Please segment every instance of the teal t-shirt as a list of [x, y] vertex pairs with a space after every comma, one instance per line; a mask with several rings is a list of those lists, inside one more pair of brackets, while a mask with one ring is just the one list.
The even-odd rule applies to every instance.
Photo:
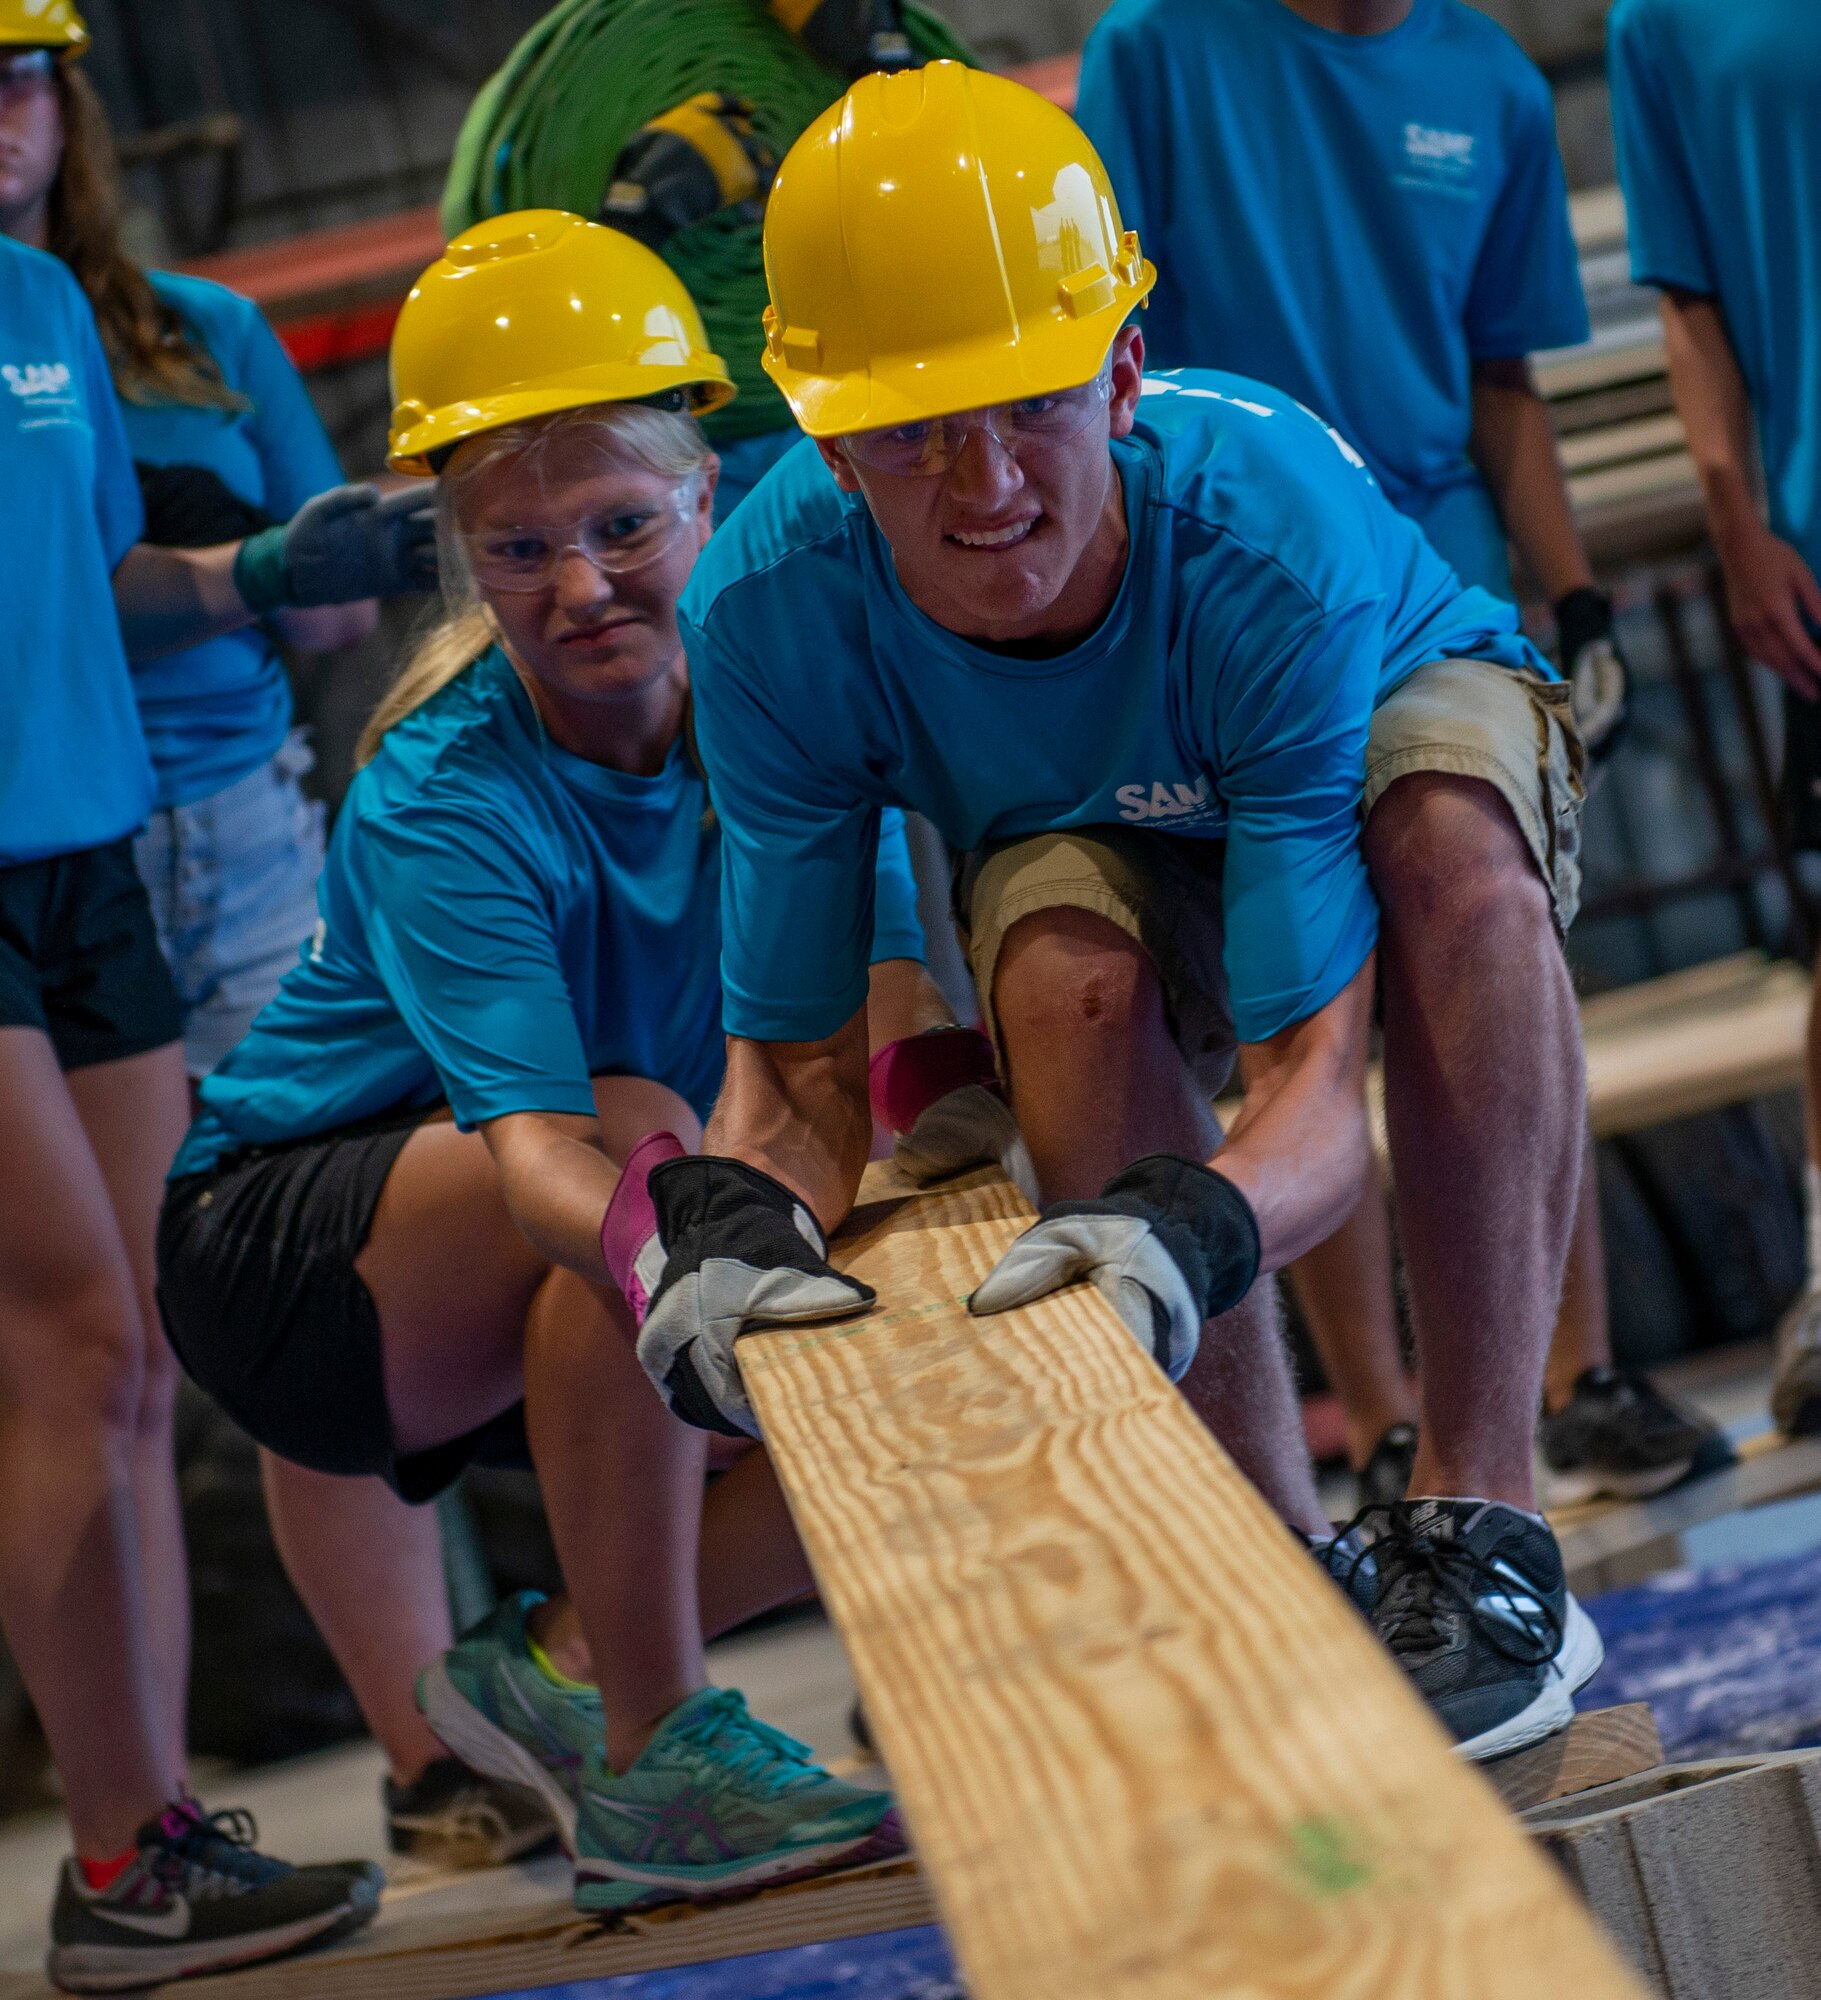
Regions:
[[1464, 580], [1511, 592], [1506, 543], [1491, 497], [1469, 457], [1471, 363], [1582, 341], [1588, 330], [1548, 84], [1504, 30], [1462, 0], [1417, 0], [1400, 26], [1372, 37], [1341, 34], [1309, 22], [1278, 0], [1116, 0], [1087, 39], [1076, 114], [1109, 168], [1126, 225], [1137, 229], [1160, 275], [1142, 323], [1150, 359], [1162, 367], [1215, 366], [1266, 381], [1304, 402], [1356, 444], [1394, 505], [1415, 517]]
[[681, 600], [701, 747], [725, 830], [723, 973], [728, 1031], [757, 1040], [809, 1040], [831, 1035], [864, 1000], [878, 816], [894, 805], [923, 812], [954, 848], [1058, 828], [1126, 823], [1169, 837], [1223, 839], [1228, 976], [1240, 1034], [1256, 1042], [1318, 1009], [1356, 973], [1375, 940], [1377, 918], [1358, 844], [1366, 733], [1373, 706], [1421, 664], [1462, 655], [1551, 671], [1518, 632], [1515, 607], [1460, 584], [1412, 522], [1389, 506], [1355, 450], [1289, 397], [1234, 375], [1189, 369], [1147, 378], [1133, 437], [1113, 446], [1131, 539], [1123, 585], [1098, 630], [1068, 653], [1036, 660], [986, 649], [948, 631], [910, 603], [864, 502], [842, 494], [808, 441], [783, 458], [708, 545]]
[[1619, 175], [1626, 201], [1633, 275], [1638, 282], [1711, 296], [1718, 300], [1756, 415], [1772, 527], [1821, 572], [1821, 6], [1814, 0], [1619, 0], [1608, 20], [1607, 47]]
[[91, 848], [122, 838], [145, 823], [154, 787], [112, 594], [112, 573], [142, 531], [141, 497], [91, 310], [77, 283], [60, 261], [0, 236], [0, 599], [0, 866]]
[[[121, 410], [134, 459], [153, 464], [193, 463], [214, 472], [236, 496], [283, 522], [317, 494], [342, 483], [342, 470], [304, 384], [256, 305], [222, 286], [182, 274], [152, 272], [151, 283], [216, 362], [227, 385], [247, 398], [249, 408], [239, 412], [169, 403], [146, 406], [122, 399]], [[137, 664], [133, 677], [157, 780], [159, 806], [182, 805], [220, 791], [270, 759], [283, 742], [292, 713], [290, 689], [270, 635], [256, 623], [192, 648]]]
[[[656, 777], [630, 775], [583, 760], [551, 744], [506, 657], [496, 648], [386, 735], [380, 752], [355, 778], [337, 821], [319, 887], [317, 932], [245, 1038], [200, 1086], [202, 1105], [172, 1172], [199, 1172], [236, 1145], [277, 1143], [445, 1097], [463, 1129], [514, 1111], [592, 1115], [591, 1075], [621, 1073], [665, 1083], [706, 1117], [725, 1067], [718, 972], [721, 835], [700, 776], [680, 742]], [[901, 818], [881, 848], [875, 958], [924, 956]]]

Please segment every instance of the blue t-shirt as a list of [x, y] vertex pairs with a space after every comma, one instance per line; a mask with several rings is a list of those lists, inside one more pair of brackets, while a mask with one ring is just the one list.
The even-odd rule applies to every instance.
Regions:
[[142, 531], [141, 497], [89, 303], [66, 268], [55, 259], [0, 236], [0, 605], [0, 866], [96, 847], [123, 837], [142, 825], [152, 802], [152, 779], [112, 593], [112, 573]]
[[1137, 229], [1160, 274], [1143, 325], [1149, 358], [1161, 366], [1217, 366], [1273, 383], [1335, 425], [1358, 447], [1394, 505], [1416, 517], [1465, 580], [1510, 589], [1504, 537], [1490, 496], [1469, 458], [1472, 359], [1512, 357], [1586, 339], [1588, 330], [1547, 83], [1501, 28], [1461, 0], [1418, 0], [1398, 28], [1358, 37], [1318, 27], [1276, 0], [1115, 0], [1086, 42], [1076, 115], [1106, 162], [1127, 226]]
[[882, 807], [922, 811], [955, 848], [1056, 828], [1114, 823], [1227, 842], [1224, 877], [1229, 981], [1241, 1036], [1255, 1042], [1320, 1008], [1357, 972], [1376, 936], [1376, 913], [1358, 846], [1365, 743], [1372, 707], [1421, 664], [1467, 655], [1549, 671], [1518, 633], [1514, 608], [1459, 583], [1409, 520], [1391, 509], [1349, 445], [1284, 395], [1229, 374], [1184, 371], [1148, 379], [1134, 436], [1114, 446], [1131, 540], [1117, 600], [1092, 636], [1062, 655], [1034, 660], [987, 649], [949, 632], [910, 603], [864, 502], [840, 492], [810, 442], [787, 455], [707, 547], [681, 602], [702, 748], [725, 831], [723, 977], [728, 1031], [757, 1040], [815, 1039], [832, 1033], [864, 1000], [875, 831]]
[[[721, 835], [701, 779], [680, 741], [660, 774], [645, 778], [593, 764], [551, 744], [507, 659], [497, 648], [393, 729], [347, 793], [320, 882], [318, 931], [247, 1036], [199, 1087], [203, 1106], [172, 1171], [199, 1172], [235, 1145], [277, 1143], [445, 1097], [463, 1129], [511, 1112], [592, 1115], [591, 1075], [617, 1072], [665, 1083], [706, 1117], [725, 1067], [718, 974]], [[880, 853], [876, 959], [924, 956], [901, 817]]]
[[1633, 275], [1639, 283], [1678, 288], [1717, 298], [1756, 414], [1772, 527], [1821, 572], [1821, 6], [1814, 0], [1618, 0], [1608, 21], [1608, 55], [1619, 174], [1626, 201]]
[[718, 526], [745, 499], [772, 465], [800, 440], [802, 433], [792, 425], [716, 445], [720, 468], [715, 499], [715, 521]]
[[[239, 412], [169, 403], [146, 406], [122, 399], [121, 410], [134, 459], [156, 464], [189, 463], [212, 470], [235, 495], [282, 522], [313, 497], [343, 481], [335, 453], [299, 375], [255, 305], [219, 284], [179, 274], [153, 272], [150, 283], [215, 360], [227, 385], [247, 398], [250, 408]], [[137, 664], [133, 678], [157, 778], [159, 806], [181, 805], [220, 791], [268, 760], [283, 742], [291, 718], [291, 690], [266, 628], [256, 623], [184, 651]]]

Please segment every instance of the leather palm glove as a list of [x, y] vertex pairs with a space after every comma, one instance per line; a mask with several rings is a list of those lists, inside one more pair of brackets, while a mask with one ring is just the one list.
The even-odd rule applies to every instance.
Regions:
[[791, 1189], [742, 1161], [710, 1156], [670, 1159], [649, 1171], [648, 1186], [663, 1263], [642, 1253], [638, 1261], [646, 1274], [657, 1272], [638, 1340], [638, 1359], [672, 1412], [698, 1428], [735, 1436], [758, 1436], [759, 1427], [742, 1382], [734, 1349], [739, 1334], [755, 1326], [852, 1315], [870, 1307], [877, 1297], [870, 1287], [837, 1272], [826, 1262], [826, 1242], [815, 1218]]
[[1595, 762], [1604, 762], [1617, 747], [1627, 718], [1630, 675], [1626, 661], [1617, 647], [1612, 602], [1605, 593], [1585, 585], [1567, 593], [1554, 607], [1558, 638], [1559, 665], [1572, 693], [1575, 718], [1587, 753]]
[[437, 582], [435, 490], [425, 483], [384, 495], [368, 483], [334, 488], [308, 501], [286, 524], [265, 529], [245, 539], [234, 561], [233, 582], [251, 611], [261, 616], [280, 609], [337, 604], [435, 590]]
[[727, 92], [702, 92], [641, 127], [621, 151], [612, 168], [599, 213], [600, 220], [656, 250], [678, 232], [731, 207], [749, 203], [754, 216], [776, 172], [776, 159], [752, 126], [752, 106]]
[[1179, 1380], [1194, 1360], [1204, 1322], [1240, 1303], [1256, 1279], [1260, 1258], [1259, 1231], [1250, 1203], [1234, 1183], [1207, 1167], [1172, 1154], [1144, 1156], [1108, 1180], [1098, 1200], [1054, 1203], [1006, 1252], [968, 1302], [977, 1316], [1020, 1307], [1084, 1278], [1106, 1297], [1130, 1331], [1173, 1381]]
[[921, 1186], [979, 1165], [1000, 1164], [1023, 1186], [1029, 1177], [1017, 1124], [998, 1078], [992, 1045], [986, 1034], [975, 1028], [943, 1027], [900, 1039], [879, 1050], [869, 1065], [869, 1093], [874, 1119], [894, 1136], [894, 1161]]

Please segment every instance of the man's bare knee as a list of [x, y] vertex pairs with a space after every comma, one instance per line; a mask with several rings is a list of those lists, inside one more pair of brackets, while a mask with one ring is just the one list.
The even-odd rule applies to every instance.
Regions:
[[1503, 795], [1487, 781], [1452, 774], [1420, 772], [1395, 781], [1376, 803], [1366, 823], [1363, 847], [1374, 889], [1387, 913], [1403, 925], [1479, 926], [1487, 920], [1515, 916], [1553, 930], [1548, 892], [1522, 830]]
[[1059, 1043], [1078, 1049], [1084, 1040], [1104, 1039], [1121, 1045], [1163, 1019], [1162, 989], [1155, 966], [1142, 946], [1114, 923], [1089, 911], [1057, 907], [1018, 920], [1007, 932], [994, 980], [994, 1008], [1002, 1035], [1010, 1045]]

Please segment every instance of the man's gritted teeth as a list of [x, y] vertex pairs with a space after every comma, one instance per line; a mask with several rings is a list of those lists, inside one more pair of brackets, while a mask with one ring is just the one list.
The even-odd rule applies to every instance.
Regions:
[[1014, 547], [1026, 540], [1043, 519], [1040, 513], [1002, 524], [952, 528], [946, 532], [945, 539], [952, 544], [971, 551], [991, 553]]

